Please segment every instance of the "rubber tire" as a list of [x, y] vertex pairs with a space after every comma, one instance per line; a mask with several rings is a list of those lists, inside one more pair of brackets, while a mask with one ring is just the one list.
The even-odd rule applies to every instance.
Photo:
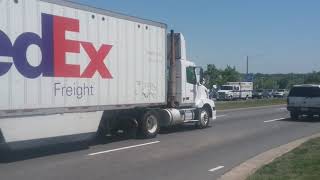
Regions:
[[[145, 111], [141, 118], [139, 122], [139, 127], [138, 132], [139, 130], [139, 136], [142, 138], [148, 139], [150, 138], [154, 138], [158, 135], [160, 128], [159, 120], [159, 116], [157, 112], [153, 110]], [[150, 133], [147, 129], [147, 119], [149, 115], [153, 115], [156, 119], [157, 124], [157, 128], [155, 132], [154, 133]]]
[[200, 119], [202, 118], [200, 117], [202, 112], [205, 111], [206, 111], [206, 112], [209, 117], [209, 113], [207, 109], [203, 108], [199, 110], [198, 119], [199, 120], [196, 124], [196, 127], [200, 129], [203, 129], [208, 127], [210, 123], [210, 117], [207, 118], [209, 118], [206, 124], [204, 124]]
[[100, 126], [99, 126], [97, 131], [95, 135], [95, 139], [100, 140], [105, 140], [107, 133], [107, 132], [104, 127]]
[[296, 112], [290, 112], [290, 116], [292, 120], [298, 120], [299, 118], [299, 114]]

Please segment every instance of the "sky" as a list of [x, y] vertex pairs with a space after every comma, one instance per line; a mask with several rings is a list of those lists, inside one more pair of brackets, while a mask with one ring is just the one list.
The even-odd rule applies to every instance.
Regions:
[[219, 68], [224, 68], [228, 65], [236, 67], [239, 72], [246, 72], [246, 56], [249, 56], [249, 72], [256, 73], [302, 73], [314, 71], [320, 71], [320, 0], [199, 0], [195, 1], [177, 0], [84, 0], [74, 0], [72, 1], [143, 18], [165, 23], [168, 25], [168, 30], [173, 29], [177, 32], [182, 32], [186, 38], [188, 55], [189, 60], [193, 61], [202, 66], [209, 64], [214, 64]]

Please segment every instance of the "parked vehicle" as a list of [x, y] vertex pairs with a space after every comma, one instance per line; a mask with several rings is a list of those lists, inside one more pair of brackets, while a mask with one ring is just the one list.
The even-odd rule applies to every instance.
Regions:
[[290, 113], [292, 119], [297, 119], [302, 115], [307, 115], [311, 117], [315, 115], [320, 115], [320, 85], [297, 85], [292, 88], [288, 96], [287, 108]]
[[217, 89], [213, 88], [212, 88], [209, 93], [209, 98], [215, 100], [216, 100], [218, 96], [218, 92]]
[[289, 93], [288, 90], [284, 89], [277, 89], [279, 90], [275, 91], [276, 92], [272, 95], [276, 98], [283, 98], [287, 97], [288, 93]]
[[265, 92], [267, 98], [273, 98], [274, 96], [275, 91], [272, 89], [267, 89]]
[[252, 99], [253, 98], [261, 99], [266, 97], [266, 91], [262, 89], [257, 89], [259, 90], [254, 90], [252, 95]]
[[261, 99], [266, 98], [272, 98], [273, 96], [273, 90], [259, 89], [255, 90], [253, 92], [253, 98]]
[[218, 100], [228, 100], [243, 99], [247, 99], [252, 98], [253, 84], [252, 82], [229, 82], [225, 85], [221, 86], [219, 91], [218, 92]]
[[[0, 10], [4, 19], [0, 25], [0, 52], [3, 57], [0, 64], [0, 83], [2, 87], [0, 91], [0, 143], [13, 147], [21, 142], [40, 140], [47, 142], [62, 137], [88, 137], [88, 135], [105, 135], [125, 127], [137, 128], [140, 135], [147, 138], [155, 137], [159, 133], [159, 128], [193, 122], [199, 129], [208, 127], [210, 119], [216, 119], [215, 103], [208, 98], [208, 91], [203, 84], [203, 70], [187, 59], [184, 36], [180, 33], [166, 33], [167, 29], [165, 24], [94, 8], [67, 1], [29, 0], [8, 1], [0, 4]], [[197, 76], [196, 71], [201, 72]]]

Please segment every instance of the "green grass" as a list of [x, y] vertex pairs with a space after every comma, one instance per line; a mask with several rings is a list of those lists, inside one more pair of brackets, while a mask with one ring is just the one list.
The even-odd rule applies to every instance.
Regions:
[[224, 110], [229, 109], [244, 108], [253, 107], [264, 106], [285, 104], [287, 99], [251, 99], [253, 100], [249, 100], [245, 101], [244, 100], [238, 101], [227, 101], [219, 102], [221, 101], [216, 101], [216, 106], [217, 110]]
[[301, 146], [277, 159], [270, 164], [265, 166], [259, 170], [253, 175], [246, 180], [320, 180], [320, 138], [317, 138], [305, 143]]

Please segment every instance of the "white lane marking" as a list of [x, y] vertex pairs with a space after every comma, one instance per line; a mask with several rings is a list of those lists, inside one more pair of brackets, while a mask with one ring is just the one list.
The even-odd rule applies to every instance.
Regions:
[[216, 118], [228, 116], [226, 115], [220, 115], [216, 116]]
[[218, 167], [208, 170], [209, 172], [213, 172], [221, 169], [225, 167], [223, 166], [218, 166]]
[[120, 148], [108, 150], [107, 151], [103, 151], [89, 154], [87, 155], [92, 156], [102, 154], [113, 152], [118, 151], [129, 149], [138, 147], [150, 145], [158, 143], [160, 143], [160, 141], [156, 141], [152, 142], [141, 144], [130, 146]]
[[278, 118], [280, 119], [276, 119], [264, 121], [264, 123], [275, 122], [276, 121], [280, 121], [285, 119], [287, 118]]

